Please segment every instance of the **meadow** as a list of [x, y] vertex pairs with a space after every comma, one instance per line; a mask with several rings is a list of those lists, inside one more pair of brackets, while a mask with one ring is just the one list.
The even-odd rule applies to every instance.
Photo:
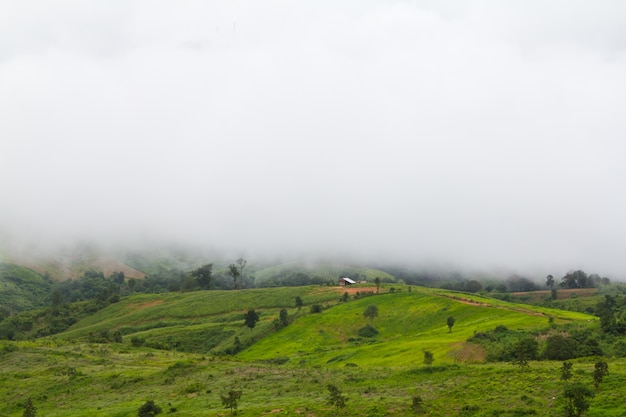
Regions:
[[[434, 416], [563, 416], [563, 383], [560, 379], [560, 361], [531, 361], [526, 369], [509, 363], [486, 363], [480, 347], [466, 341], [472, 335], [502, 326], [535, 335], [560, 329], [597, 327], [597, 318], [581, 313], [543, 308], [495, 300], [481, 296], [427, 288], [388, 285], [381, 288], [381, 294], [342, 300], [342, 287], [299, 287], [129, 296], [83, 320], [62, 334], [30, 341], [0, 341], [0, 416], [22, 416], [26, 399], [31, 398], [41, 416], [135, 416], [140, 406], [152, 398], [163, 410], [163, 415], [194, 416], [227, 416], [231, 412], [223, 406], [220, 395], [232, 389], [241, 390], [238, 416], [406, 416], [420, 414]], [[626, 375], [623, 358], [609, 358], [609, 372], [591, 400], [588, 416], [623, 416]], [[594, 357], [575, 359], [573, 380], [593, 386]], [[342, 409], [328, 404], [328, 383], [337, 386], [346, 400]], [[244, 325], [243, 315], [248, 308], [261, 312], [260, 321], [252, 330]], [[94, 343], [89, 339], [104, 332], [122, 334], [122, 342]], [[284, 327], [276, 325], [280, 309], [287, 309], [291, 323]], [[224, 354], [238, 337], [245, 346], [238, 354]], [[379, 332], [372, 337], [359, 336], [359, 330], [369, 324]], [[376, 304], [379, 314], [371, 320], [363, 316], [365, 308]], [[433, 353], [433, 364], [424, 364], [424, 351]], [[305, 304], [300, 309], [295, 306], [294, 297], [301, 297]], [[132, 338], [142, 338], [145, 344], [134, 347]], [[455, 317], [454, 326], [449, 330], [445, 319]], [[311, 313], [312, 304], [322, 307], [319, 313]], [[362, 288], [367, 295], [371, 288]]]

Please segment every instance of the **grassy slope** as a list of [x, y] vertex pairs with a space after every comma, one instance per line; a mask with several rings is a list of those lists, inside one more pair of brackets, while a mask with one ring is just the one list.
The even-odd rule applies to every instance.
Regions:
[[[423, 349], [433, 352], [438, 362], [450, 363], [456, 358], [477, 359], [465, 350], [464, 341], [476, 331], [488, 331], [501, 324], [512, 329], [535, 329], [547, 327], [549, 316], [555, 317], [557, 323], [571, 322], [587, 323], [597, 319], [583, 314], [504, 302], [478, 296], [412, 286], [412, 293], [406, 291], [382, 294], [344, 303], [337, 303], [343, 288], [311, 286], [259, 289], [240, 291], [204, 291], [155, 295], [139, 295], [127, 298], [81, 321], [55, 339], [83, 340], [91, 333], [121, 331], [125, 337], [134, 336], [143, 338], [152, 346], [175, 347], [179, 350], [200, 353], [220, 352], [232, 346], [235, 336], [245, 344], [258, 341], [238, 355], [241, 359], [286, 360], [301, 363], [345, 365], [348, 361], [363, 366], [405, 366], [420, 363]], [[380, 333], [375, 339], [359, 339], [357, 331], [368, 323], [362, 315], [368, 304], [377, 304], [380, 316], [373, 323]], [[288, 327], [272, 334], [280, 308], [287, 308], [290, 316], [297, 319]], [[261, 314], [261, 321], [253, 331], [243, 326], [243, 313], [252, 308]], [[307, 305], [315, 303], [335, 306], [318, 314], [309, 314]], [[451, 334], [446, 328], [446, 319], [449, 315], [455, 317], [456, 323]], [[299, 313], [293, 306], [296, 295], [303, 299], [305, 306]]]
[[49, 295], [50, 283], [45, 281], [39, 274], [27, 268], [20, 266], [3, 263], [0, 263], [0, 304], [3, 308], [13, 312], [36, 308], [44, 305]]
[[[293, 324], [258, 342], [238, 356], [243, 359], [269, 359], [277, 357], [287, 357], [302, 363], [344, 365], [349, 362], [362, 366], [410, 366], [421, 363], [424, 350], [432, 351], [437, 361], [447, 363], [465, 357], [464, 341], [475, 332], [490, 330], [501, 324], [512, 329], [537, 329], [547, 327], [549, 315], [553, 317], [557, 323], [578, 322], [582, 324], [597, 321], [594, 317], [579, 313], [533, 307], [498, 301], [478, 296], [414, 287], [413, 292], [390, 293], [366, 298], [340, 305], [322, 313], [301, 318]], [[380, 333], [370, 343], [365, 339], [358, 340], [358, 330], [369, 322], [362, 315], [366, 307], [373, 303], [379, 308], [379, 317], [372, 322]], [[457, 320], [452, 332], [448, 332], [446, 320], [451, 315]]]
[[[175, 406], [179, 417], [224, 416], [229, 414], [220, 404], [219, 393], [233, 386], [243, 391], [239, 416], [280, 416], [410, 416], [411, 395], [418, 394], [424, 399], [427, 416], [457, 416], [465, 405], [481, 408], [475, 416], [519, 416], [534, 410], [534, 415], [560, 416], [562, 382], [558, 378], [558, 362], [532, 362], [530, 371], [523, 373], [509, 364], [487, 365], [453, 365], [446, 367], [410, 367], [398, 369], [380, 367], [368, 369], [352, 368], [294, 367], [224, 361], [199, 356], [145, 349], [132, 349], [118, 345], [94, 345], [86, 344], [64, 345], [20, 342], [12, 344], [20, 350], [0, 355], [0, 398], [0, 416], [20, 417], [24, 409], [19, 405], [30, 396], [38, 408], [38, 414], [50, 417], [76, 417], [80, 416], [113, 417], [136, 416], [138, 407], [148, 399], [154, 399], [164, 410], [164, 416]], [[626, 360], [610, 362], [611, 375], [607, 376], [591, 405], [589, 417], [621, 416], [626, 375], [625, 370]], [[328, 382], [339, 386], [348, 398], [346, 409], [339, 412], [327, 405], [325, 386]], [[589, 384], [594, 364], [589, 361], [577, 361], [574, 366], [574, 379]]]
[[[134, 416], [142, 403], [152, 397], [167, 412], [174, 406], [178, 416], [228, 416], [220, 404], [219, 393], [233, 387], [244, 390], [239, 415], [380, 416], [410, 416], [411, 395], [418, 394], [424, 399], [428, 416], [457, 416], [465, 405], [480, 407], [478, 415], [512, 416], [534, 411], [536, 415], [560, 416], [562, 381], [558, 380], [560, 362], [532, 362], [530, 371], [523, 373], [509, 364], [453, 364], [451, 354], [473, 332], [504, 325], [514, 329], [546, 327], [548, 314], [561, 323], [573, 321], [594, 324], [591, 317], [581, 314], [496, 301], [476, 296], [438, 290], [414, 287], [412, 292], [387, 293], [337, 305], [318, 314], [309, 314], [306, 307], [294, 323], [256, 343], [233, 359], [131, 347], [127, 335], [124, 344], [85, 344], [77, 341], [90, 332], [107, 329], [139, 327], [158, 322], [175, 323], [169, 327], [144, 330], [134, 333], [149, 336], [150, 332], [171, 331], [176, 338], [192, 332], [196, 326], [227, 326], [247, 334], [256, 332], [243, 327], [242, 312], [249, 308], [260, 309], [266, 330], [280, 307], [292, 305], [294, 296], [300, 295], [306, 303], [335, 303], [341, 289], [328, 287], [302, 287], [233, 291], [206, 291], [183, 294], [141, 295], [127, 298], [82, 321], [57, 338], [32, 342], [0, 342], [0, 415], [14, 417], [22, 415], [21, 403], [31, 395], [41, 414], [49, 417], [72, 416]], [[626, 361], [610, 361], [611, 371], [592, 402], [590, 417], [621, 415], [626, 383]], [[373, 322], [379, 330], [378, 343], [354, 345], [347, 341], [365, 322], [361, 314], [368, 304], [376, 304], [381, 314]], [[347, 407], [339, 413], [325, 403], [327, 383], [338, 385], [348, 397]], [[590, 384], [594, 359], [576, 360], [574, 378]], [[422, 365], [423, 348], [435, 353], [435, 365], [429, 368]], [[258, 360], [278, 357], [290, 357], [285, 365], [271, 365]], [[448, 333], [445, 320], [451, 314], [457, 320], [452, 333]], [[358, 366], [345, 367], [349, 361]]]
[[[239, 336], [245, 342], [253, 338], [259, 338], [271, 330], [273, 320], [278, 317], [281, 308], [290, 308], [290, 314], [295, 314], [295, 297], [300, 296], [305, 304], [321, 303], [336, 301], [339, 295], [335, 287], [284, 287], [269, 289], [254, 289], [242, 291], [200, 291], [189, 293], [174, 293], [155, 295], [138, 295], [127, 298], [79, 322], [66, 332], [55, 337], [71, 340], [84, 338], [90, 333], [97, 333], [105, 330], [112, 332], [119, 330], [125, 335], [132, 335], [146, 339], [149, 344], [166, 346], [177, 345], [178, 349], [202, 353], [208, 353], [215, 349], [219, 351], [232, 345], [235, 336]], [[253, 331], [243, 326], [243, 314], [249, 309], [254, 309], [261, 314], [261, 321]]]

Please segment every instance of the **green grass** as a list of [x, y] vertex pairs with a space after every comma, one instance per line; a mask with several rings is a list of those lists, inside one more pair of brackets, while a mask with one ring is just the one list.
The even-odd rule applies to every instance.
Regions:
[[[261, 340], [240, 354], [239, 358], [249, 360], [282, 357], [300, 363], [323, 365], [343, 366], [347, 363], [354, 363], [360, 366], [412, 366], [421, 363], [424, 349], [433, 352], [437, 363], [451, 363], [463, 356], [466, 340], [476, 332], [491, 330], [499, 325], [514, 329], [536, 330], [548, 327], [548, 317], [553, 316], [560, 323], [577, 323], [584, 324], [597, 321], [594, 317], [579, 313], [526, 306], [494, 300], [479, 296], [422, 288], [417, 288], [410, 293], [406, 291], [378, 295], [338, 305], [319, 314], [302, 317], [295, 323]], [[358, 338], [358, 330], [370, 322], [363, 317], [364, 308], [373, 303], [379, 308], [379, 316], [372, 323], [380, 333], [374, 338]], [[456, 321], [451, 333], [447, 329], [446, 320], [449, 316], [455, 317]]]
[[[62, 334], [54, 338], [69, 340], [85, 340], [89, 335], [107, 331], [111, 333], [118, 331], [129, 338], [133, 336], [144, 338], [149, 346], [168, 348], [175, 347], [180, 350], [199, 353], [208, 353], [225, 349], [231, 347], [236, 336], [247, 342], [260, 338], [271, 331], [273, 320], [278, 317], [280, 309], [287, 308], [292, 316], [298, 313], [295, 307], [295, 297], [301, 297], [307, 310], [309, 304], [337, 302], [339, 295], [336, 287], [288, 287], [268, 289], [253, 289], [242, 291], [199, 291], [190, 293], [144, 294], [125, 298], [81, 321]], [[261, 320], [255, 329], [251, 331], [243, 326], [243, 315], [249, 309], [254, 309], [261, 313]]]
[[33, 271], [25, 267], [4, 263], [0, 263], [0, 316], [9, 312], [16, 312], [35, 308], [43, 306], [46, 302], [49, 296], [51, 284], [40, 275]]
[[[557, 362], [531, 362], [529, 371], [523, 372], [510, 364], [457, 364], [425, 366], [417, 364], [403, 367], [353, 367], [276, 365], [219, 359], [214, 357], [138, 348], [115, 344], [61, 344], [40, 341], [36, 342], [10, 342], [18, 350], [0, 355], [0, 416], [21, 417], [23, 409], [20, 405], [30, 396], [38, 408], [38, 415], [49, 417], [74, 416], [135, 416], [139, 407], [148, 399], [154, 399], [166, 416], [173, 407], [177, 416], [224, 416], [229, 414], [221, 405], [219, 393], [234, 387], [243, 391], [239, 416], [277, 415], [282, 416], [410, 416], [411, 395], [421, 395], [427, 416], [459, 416], [463, 408], [478, 407], [477, 416], [508, 416], [525, 415], [561, 416], [562, 384]], [[609, 361], [610, 372], [591, 402], [590, 417], [623, 415], [623, 400], [626, 383], [626, 360]], [[337, 385], [348, 398], [346, 409], [338, 412], [326, 403], [328, 382]], [[593, 360], [579, 360], [574, 363], [574, 379], [592, 385]]]
[[[0, 342], [0, 416], [21, 417], [25, 400], [31, 396], [42, 417], [103, 416], [134, 416], [145, 401], [153, 398], [168, 416], [225, 416], [230, 413], [222, 407], [219, 394], [233, 388], [242, 389], [239, 416], [411, 416], [411, 396], [418, 395], [424, 400], [425, 416], [461, 416], [475, 410], [474, 416], [562, 416], [562, 386], [558, 362], [532, 362], [526, 373], [507, 363], [480, 363], [480, 355], [466, 356], [467, 351], [478, 348], [465, 342], [472, 334], [503, 325], [511, 329], [531, 332], [549, 327], [548, 316], [558, 325], [597, 327], [597, 319], [584, 314], [505, 302], [474, 295], [428, 288], [393, 285], [397, 291], [390, 293], [391, 284], [382, 288], [383, 293], [343, 303], [337, 301], [344, 289], [333, 287], [295, 287], [234, 291], [212, 291], [127, 297], [85, 319], [60, 335], [34, 341]], [[609, 359], [609, 373], [592, 402], [588, 417], [623, 415], [623, 400], [626, 390], [626, 359]], [[380, 314], [372, 322], [379, 332], [374, 338], [359, 338], [357, 331], [368, 323], [362, 313], [369, 304], [376, 304]], [[346, 409], [336, 410], [326, 403], [326, 384], [336, 384], [348, 398]], [[574, 378], [591, 386], [594, 357], [574, 361]], [[123, 331], [124, 343], [86, 343], [89, 334], [104, 331]], [[231, 344], [236, 336], [244, 343], [256, 342], [235, 356], [215, 355]], [[249, 307], [261, 312], [261, 322], [252, 330], [243, 325], [243, 314]], [[281, 308], [287, 308], [294, 322], [275, 332], [273, 321]], [[130, 346], [130, 338], [139, 337], [169, 350]], [[434, 365], [423, 365], [424, 349], [434, 353]], [[294, 306], [295, 296], [301, 296], [306, 305], [299, 313]], [[321, 313], [311, 314], [308, 307], [314, 303], [326, 306]], [[457, 319], [451, 333], [447, 330], [446, 317]]]

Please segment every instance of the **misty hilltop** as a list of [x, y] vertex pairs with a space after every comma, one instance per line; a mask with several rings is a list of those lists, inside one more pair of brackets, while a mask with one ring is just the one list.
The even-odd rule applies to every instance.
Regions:
[[262, 5], [252, 1], [175, 3], [129, 1], [122, 3], [95, 1], [67, 6], [36, 0], [18, 4], [3, 2], [0, 10], [0, 250], [9, 242], [23, 248], [58, 248], [89, 240], [107, 246], [188, 245], [258, 258], [350, 258], [362, 261], [487, 270], [509, 270], [536, 276], [572, 269], [602, 271], [621, 280], [625, 277], [622, 248], [626, 247], [625, 149], [626, 68], [625, 3], [618, 1], [588, 2], [553, 1], [548, 4], [510, 1], [437, 3], [428, 1], [270, 3]]

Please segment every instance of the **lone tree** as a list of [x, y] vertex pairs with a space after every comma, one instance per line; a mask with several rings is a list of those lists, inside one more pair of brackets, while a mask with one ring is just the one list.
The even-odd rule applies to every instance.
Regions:
[[376, 277], [375, 280], [376, 289], [376, 293], [378, 294], [380, 289], [381, 279], [378, 277]]
[[24, 406], [25, 407], [24, 411], [22, 415], [24, 417], [36, 417], [37, 407], [35, 407], [33, 403], [32, 398], [29, 397], [26, 402]]
[[455, 322], [455, 318], [451, 316], [447, 318], [447, 325], [449, 329], [449, 333], [451, 332], [453, 325], [454, 327]]
[[515, 346], [514, 358], [512, 362], [520, 367], [521, 371], [523, 371], [530, 367], [528, 361], [537, 359], [538, 351], [538, 344], [536, 340], [532, 338], [526, 338], [519, 341]]
[[370, 320], [370, 322], [372, 322], [374, 318], [378, 316], [378, 310], [377, 306], [372, 304], [372, 305], [367, 306], [363, 314], [365, 318]]
[[243, 258], [239, 258], [236, 262], [237, 267], [239, 271], [240, 287], [241, 288], [243, 288], [244, 270], [248, 261]]
[[148, 400], [147, 402], [142, 405], [139, 409], [138, 414], [139, 417], [153, 417], [161, 413], [162, 411], [161, 407], [155, 404], [156, 403], [152, 400]]
[[423, 361], [425, 365], [431, 365], [434, 361], [434, 356], [432, 352], [428, 351], [424, 351], [424, 357]]
[[289, 323], [289, 319], [287, 310], [284, 308], [280, 310], [279, 315], [279, 320], [282, 327], [284, 327], [288, 325]]
[[239, 289], [239, 284], [238, 277], [240, 276], [240, 272], [238, 266], [235, 264], [230, 264], [228, 268], [229, 268], [228, 274], [233, 278], [233, 287], [235, 290]]
[[595, 363], [594, 373], [593, 371], [593, 373], [594, 385], [596, 389], [596, 390], [600, 387], [599, 386], [602, 381], [604, 376], [608, 375], [609, 371], [608, 368], [608, 364], [604, 361], [599, 361]]
[[327, 401], [329, 405], [334, 405], [337, 409], [344, 408], [347, 400], [347, 397], [344, 396], [338, 387], [332, 384], [327, 384], [327, 390], [329, 391], [329, 395]]
[[572, 377], [572, 372], [573, 364], [574, 363], [565, 361], [560, 369], [561, 371], [561, 380], [567, 381], [568, 380]]
[[220, 393], [222, 404], [225, 408], [229, 408], [231, 411], [231, 415], [237, 415], [238, 402], [240, 399], [243, 391], [239, 390], [232, 389], [225, 395], [224, 393]]
[[298, 309], [299, 312], [303, 305], [303, 301], [301, 297], [300, 296], [296, 296], [295, 299], [295, 305]]
[[555, 283], [554, 278], [551, 274], [546, 276], [546, 286], [550, 287], [552, 289]]
[[250, 309], [244, 314], [245, 324], [245, 325], [251, 329], [255, 327], [257, 322], [258, 322], [260, 317], [258, 313], [256, 313], [254, 309]]
[[199, 287], [206, 290], [210, 289], [210, 286], [212, 282], [212, 270], [213, 264], [209, 263], [191, 272], [191, 276], [195, 278], [197, 283]]
[[584, 412], [588, 410], [590, 406], [590, 402], [588, 398], [594, 398], [594, 392], [582, 383], [576, 383], [571, 385], [566, 386], [564, 390], [564, 396], [567, 401], [565, 408], [566, 415], [569, 417], [581, 417]]

